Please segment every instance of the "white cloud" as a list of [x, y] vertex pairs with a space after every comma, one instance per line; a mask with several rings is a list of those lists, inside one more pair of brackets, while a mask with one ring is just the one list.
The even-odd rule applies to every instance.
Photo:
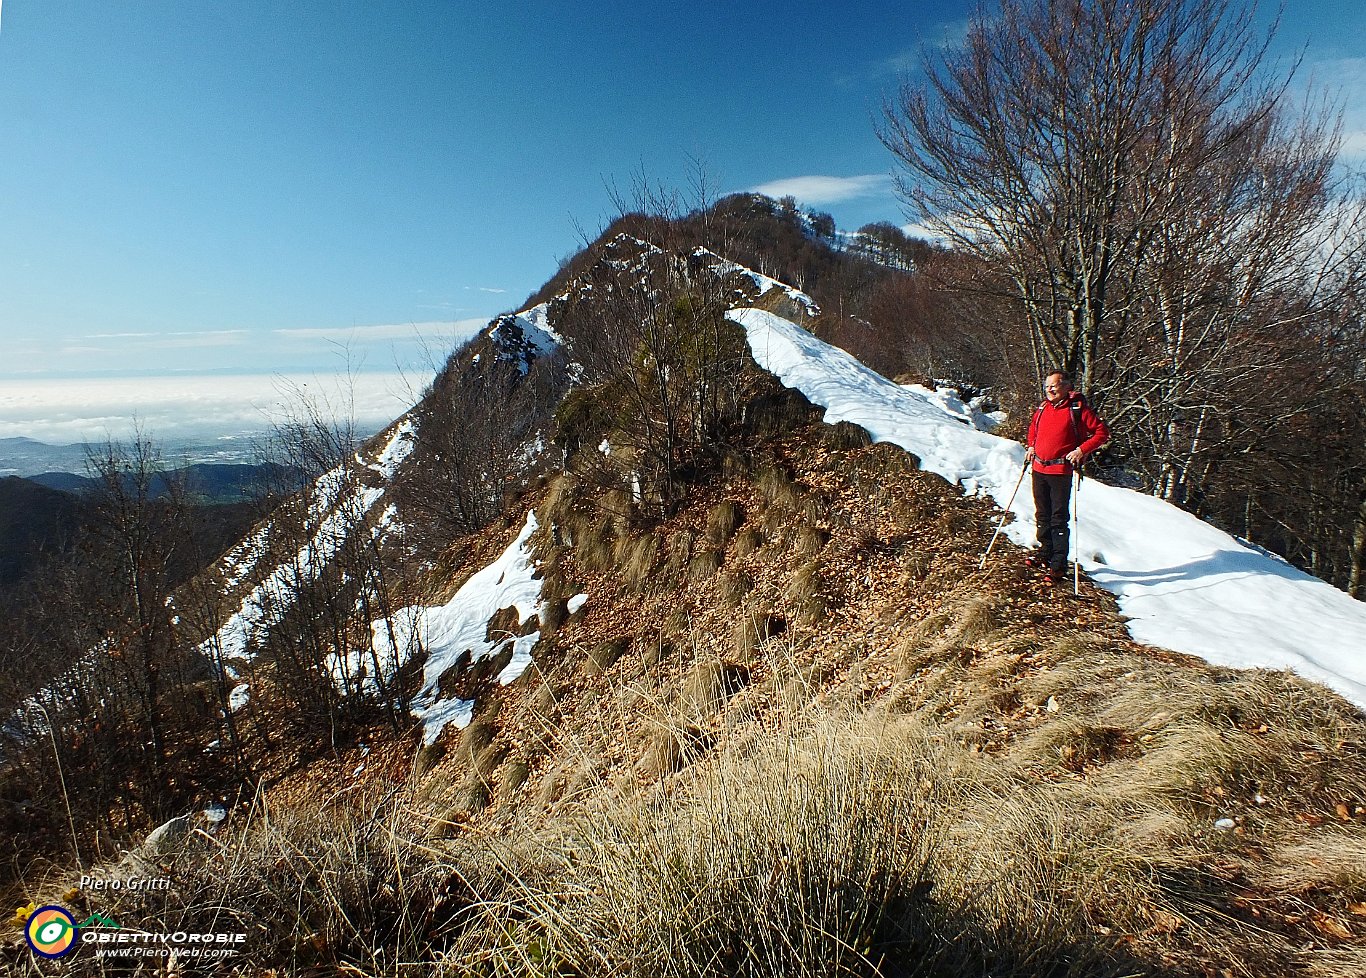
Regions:
[[1366, 160], [1366, 130], [1357, 130], [1349, 132], [1344, 132], [1340, 155], [1346, 160], [1357, 161]]
[[184, 346], [198, 345], [211, 346], [218, 346], [241, 342], [249, 335], [247, 330], [232, 330], [149, 332], [99, 333], [86, 335], [83, 339], [100, 340], [114, 339], [123, 340], [145, 340], [156, 342], [171, 340]]
[[917, 238], [939, 244], [946, 244], [949, 240], [942, 234], [941, 230], [922, 223], [909, 223], [901, 226], [900, 230], [909, 237]]
[[417, 322], [360, 326], [308, 328], [285, 328], [272, 330], [272, 335], [283, 338], [298, 339], [317, 339], [338, 342], [366, 343], [387, 340], [408, 340], [416, 338], [447, 338], [456, 336], [467, 338], [488, 323], [486, 319], [469, 319], [457, 321]]
[[893, 185], [891, 176], [883, 174], [873, 174], [848, 177], [840, 177], [816, 175], [787, 178], [774, 181], [752, 188], [752, 191], [776, 198], [791, 196], [807, 206], [823, 206], [851, 200], [891, 195]]
[[944, 50], [961, 46], [967, 37], [972, 20], [965, 18], [931, 26], [916, 38], [916, 43], [890, 56], [871, 63], [863, 69], [863, 77], [851, 76], [840, 79], [840, 84], [849, 84], [859, 80], [877, 81], [891, 77], [900, 77], [920, 73], [923, 55], [936, 49]]
[[55, 444], [102, 441], [106, 438], [127, 438], [136, 424], [154, 439], [163, 440], [210, 435], [226, 435], [266, 430], [298, 406], [299, 393], [313, 399], [329, 413], [350, 415], [360, 427], [382, 427], [407, 409], [416, 399], [413, 383], [424, 384], [430, 377], [406, 377], [395, 372], [356, 374], [346, 378], [318, 374], [184, 375], [178, 376], [0, 380], [0, 437], [29, 437]]

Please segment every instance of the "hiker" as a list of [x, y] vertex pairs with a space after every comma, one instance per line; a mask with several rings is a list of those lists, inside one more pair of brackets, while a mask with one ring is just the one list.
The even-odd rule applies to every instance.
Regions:
[[1045, 570], [1050, 581], [1060, 580], [1065, 572], [1069, 548], [1069, 496], [1074, 472], [1081, 466], [1085, 458], [1105, 443], [1109, 436], [1108, 428], [1080, 394], [1073, 391], [1068, 373], [1056, 369], [1044, 379], [1045, 399], [1034, 412], [1028, 429], [1026, 462], [1032, 462], [1032, 483], [1036, 512], [1036, 525], [1039, 550], [1026, 559], [1030, 565]]

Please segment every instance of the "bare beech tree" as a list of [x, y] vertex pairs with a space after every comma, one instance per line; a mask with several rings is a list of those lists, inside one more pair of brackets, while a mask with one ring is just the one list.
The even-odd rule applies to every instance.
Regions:
[[176, 550], [190, 546], [185, 520], [189, 518], [177, 481], [165, 472], [156, 446], [139, 432], [127, 445], [111, 442], [90, 457], [89, 466], [100, 482], [93, 499], [92, 516], [82, 542], [83, 556], [95, 573], [90, 577], [84, 611], [96, 623], [102, 638], [92, 649], [91, 668], [103, 700], [97, 708], [109, 733], [127, 738], [121, 749], [139, 758], [133, 766], [139, 804], [156, 820], [184, 803], [176, 784], [185, 777], [179, 762], [187, 735], [178, 721], [189, 686], [207, 678], [207, 670], [184, 642], [172, 602], [172, 581], [168, 568], [177, 558]]
[[[1156, 221], [1146, 230], [1132, 301], [1133, 327], [1109, 346], [1094, 393], [1106, 397], [1116, 429], [1133, 437], [1124, 454], [1146, 472], [1155, 492], [1181, 505], [1202, 493], [1208, 477], [1229, 453], [1255, 450], [1267, 432], [1340, 389], [1338, 371], [1312, 352], [1335, 333], [1336, 312], [1360, 286], [1354, 270], [1361, 250], [1359, 212], [1337, 189], [1332, 166], [1337, 135], [1321, 117], [1288, 120], [1274, 108], [1203, 154], [1186, 178], [1162, 187]], [[1277, 381], [1287, 370], [1296, 373], [1295, 384]], [[1250, 410], [1258, 412], [1255, 427], [1244, 424]]]
[[212, 735], [215, 700], [211, 665], [197, 652], [174, 600], [177, 583], [203, 566], [191, 526], [194, 515], [175, 476], [163, 470], [157, 447], [140, 431], [128, 443], [110, 442], [90, 452], [87, 464], [97, 484], [82, 501], [81, 521], [71, 552], [53, 560], [35, 581], [23, 625], [33, 652], [44, 658], [25, 676], [18, 703], [0, 733], [7, 762], [25, 775], [36, 807], [69, 823], [73, 848], [88, 853], [96, 835], [107, 839], [182, 811], [202, 793], [227, 787], [241, 769], [234, 764], [208, 760], [205, 753]]
[[[1108, 359], [1133, 331], [1151, 327], [1139, 300], [1192, 238], [1163, 239], [1172, 218], [1217, 249], [1220, 232], [1234, 231], [1249, 275], [1231, 301], [1266, 288], [1255, 269], [1307, 228], [1325, 201], [1325, 162], [1330, 169], [1337, 144], [1332, 126], [1284, 124], [1282, 105], [1288, 79], [1264, 81], [1265, 39], [1254, 35], [1247, 5], [1219, 0], [1003, 0], [998, 17], [978, 14], [962, 47], [927, 65], [924, 84], [906, 84], [886, 108], [881, 138], [902, 164], [897, 187], [916, 215], [960, 248], [1002, 265], [1026, 313], [1037, 367], [1067, 367], [1089, 391], [1109, 380]], [[1216, 228], [1206, 224], [1230, 204], [1236, 214]], [[1251, 229], [1240, 223], [1250, 216], [1267, 218]], [[1192, 293], [1206, 288], [1191, 269]]]
[[455, 538], [477, 532], [503, 513], [506, 495], [535, 464], [539, 448], [537, 438], [568, 382], [565, 358], [561, 352], [531, 358], [530, 364], [514, 350], [525, 341], [515, 316], [504, 316], [495, 322], [499, 338], [478, 337], [452, 356], [420, 403], [414, 418], [417, 428], [415, 457], [421, 462], [405, 479], [402, 489], [405, 510], [429, 525], [442, 545]]
[[[1069, 368], [1112, 421], [1114, 456], [1163, 498], [1246, 530], [1262, 525], [1308, 566], [1347, 582], [1348, 545], [1341, 540], [1358, 506], [1355, 493], [1340, 491], [1344, 471], [1305, 426], [1311, 417], [1331, 418], [1334, 404], [1359, 385], [1359, 349], [1348, 342], [1360, 319], [1366, 223], [1337, 162], [1341, 133], [1331, 106], [1322, 100], [1290, 105], [1290, 74], [1274, 72], [1265, 57], [1272, 31], [1259, 36], [1252, 27], [1254, 7], [1239, 0], [1001, 0], [998, 17], [979, 12], [962, 46], [927, 61], [924, 83], [907, 83], [886, 106], [881, 138], [900, 162], [899, 191], [916, 216], [986, 266], [999, 269], [1022, 313], [1036, 369]], [[1362, 438], [1358, 421], [1346, 437]]]
[[278, 424], [265, 469], [279, 477], [262, 539], [265, 550], [257, 565], [269, 570], [252, 592], [251, 613], [257, 624], [249, 640], [251, 668], [270, 670], [275, 695], [288, 704], [305, 731], [324, 734], [335, 744], [378, 712], [398, 732], [408, 727], [409, 703], [396, 647], [383, 652], [373, 639], [374, 629], [393, 635], [395, 619], [408, 598], [392, 568], [404, 559], [400, 526], [390, 525], [388, 500], [382, 502], [383, 478], [360, 459], [361, 444], [350, 416], [348, 396], [335, 403], [295, 391], [289, 403], [289, 416]]

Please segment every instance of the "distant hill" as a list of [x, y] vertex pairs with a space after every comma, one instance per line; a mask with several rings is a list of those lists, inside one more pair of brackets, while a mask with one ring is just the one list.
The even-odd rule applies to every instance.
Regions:
[[[270, 432], [251, 431], [217, 434], [209, 434], [154, 440], [162, 464], [169, 469], [179, 469], [197, 465], [248, 465], [256, 463], [260, 444], [269, 441]], [[90, 452], [102, 453], [105, 439], [99, 438], [88, 444], [52, 444], [27, 437], [0, 437], [0, 476], [15, 475], [27, 478], [54, 472], [84, 475], [89, 471]], [[362, 430], [357, 432], [360, 437], [367, 437], [371, 432]]]
[[10, 477], [21, 478], [25, 481], [65, 493], [78, 493], [86, 491], [94, 486], [94, 480], [86, 477], [67, 472], [57, 472], [53, 471], [27, 477]]
[[0, 478], [0, 588], [8, 590], [27, 574], [44, 553], [64, 550], [75, 532], [79, 508], [78, 500], [67, 493], [18, 477]]
[[[273, 482], [279, 482], [286, 473], [283, 467], [273, 464], [199, 463], [172, 470], [153, 484], [153, 497], [163, 497], [168, 491], [168, 480], [181, 480], [190, 498], [198, 503], [213, 504], [242, 502], [258, 499]], [[98, 480], [64, 471], [50, 471], [30, 476], [28, 481], [64, 492], [80, 493], [88, 491], [96, 486]]]
[[[0, 591], [11, 592], [31, 573], [45, 555], [66, 553], [74, 541], [85, 513], [82, 497], [98, 485], [95, 479], [56, 470], [29, 478], [10, 476], [0, 478]], [[218, 554], [245, 531], [254, 518], [256, 501], [261, 498], [272, 480], [281, 485], [286, 470], [281, 466], [203, 463], [168, 472], [166, 478], [184, 480], [187, 502], [196, 508], [195, 531], [201, 553]], [[174, 568], [173, 576], [182, 581], [201, 569], [192, 559], [188, 565]], [[165, 498], [168, 488], [165, 478], [153, 485], [153, 498]], [[6, 443], [30, 442], [30, 439], [8, 439]]]
[[0, 438], [0, 474], [27, 477], [47, 470], [80, 471], [84, 470], [87, 454], [85, 445], [54, 445], [24, 437]]

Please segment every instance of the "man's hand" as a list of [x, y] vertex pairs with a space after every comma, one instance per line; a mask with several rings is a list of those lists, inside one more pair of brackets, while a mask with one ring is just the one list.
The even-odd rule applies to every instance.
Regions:
[[1080, 448], [1077, 448], [1067, 454], [1065, 458], [1068, 463], [1075, 467], [1079, 465], [1083, 458], [1083, 454]]
[[1027, 464], [1031, 462], [1035, 459], [1036, 455], [1034, 448], [1031, 446], [1027, 446], [1025, 462]]

